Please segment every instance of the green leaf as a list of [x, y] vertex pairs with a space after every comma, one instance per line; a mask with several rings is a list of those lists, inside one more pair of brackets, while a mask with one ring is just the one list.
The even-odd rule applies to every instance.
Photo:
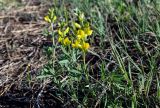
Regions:
[[43, 72], [48, 72], [49, 71], [46, 67], [45, 69], [44, 67]]
[[63, 65], [64, 64], [68, 64], [69, 62], [69, 60], [65, 59], [67, 60], [63, 60], [59, 61], [59, 64]]
[[76, 54], [73, 50], [72, 57], [72, 59], [75, 63], [77, 61]]
[[38, 79], [42, 79], [50, 77], [52, 77], [52, 75], [42, 75], [35, 77]]
[[79, 71], [74, 69], [72, 69], [68, 71], [72, 73], [72, 74], [76, 74], [80, 75], [83, 74]]
[[61, 48], [64, 54], [67, 54], [65, 55], [69, 56], [69, 54], [64, 47], [61, 46]]
[[50, 68], [49, 71], [52, 75], [55, 75], [55, 70], [52, 68]]

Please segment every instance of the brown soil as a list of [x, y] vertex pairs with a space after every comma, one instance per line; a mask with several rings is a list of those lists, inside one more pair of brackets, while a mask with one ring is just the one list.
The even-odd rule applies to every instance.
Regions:
[[[12, 107], [8, 104], [12, 104], [14, 108], [16, 108], [18, 104], [22, 104], [22, 106], [27, 102], [31, 102], [32, 94], [39, 94], [32, 90], [36, 88], [38, 89], [41, 87], [37, 87], [41, 84], [35, 84], [36, 80], [35, 75], [37, 75], [39, 71], [47, 62], [46, 56], [44, 55], [43, 51], [43, 47], [45, 42], [45, 38], [43, 36], [42, 32], [47, 25], [47, 24], [43, 19], [47, 12], [50, 5], [46, 4], [42, 4], [42, 3], [35, 0], [31, 1], [32, 2], [26, 2], [25, 6], [15, 7], [10, 7], [10, 9], [6, 10], [0, 11], [0, 107]], [[26, 78], [28, 74], [29, 74], [31, 78], [28, 83], [30, 88], [26, 89], [22, 88], [22, 86], [24, 86], [23, 82], [24, 78]], [[30, 96], [29, 100], [27, 101], [22, 99], [21, 101], [16, 101], [17, 94], [22, 97], [23, 96], [20, 95], [24, 93], [28, 93], [27, 94], [26, 96]], [[23, 1], [24, 4], [24, 0], [20, 0]]]

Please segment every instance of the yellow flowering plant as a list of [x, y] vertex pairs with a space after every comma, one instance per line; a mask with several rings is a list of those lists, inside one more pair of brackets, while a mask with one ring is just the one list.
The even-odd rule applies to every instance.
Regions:
[[[84, 13], [80, 13], [82, 12], [78, 13], [77, 19], [75, 21], [71, 21], [71, 22], [73, 26], [70, 26], [70, 31], [71, 31], [73, 32], [69, 32], [69, 37], [68, 35], [66, 39], [66, 33], [68, 33], [68, 30], [67, 28], [63, 33], [59, 31], [58, 30], [59, 37], [61, 41], [60, 43], [64, 45], [64, 46], [68, 46], [79, 51], [82, 51], [83, 63], [84, 70], [87, 80], [88, 78], [88, 73], [86, 71], [86, 59], [85, 61], [86, 54], [90, 47], [90, 44], [86, 41], [88, 41], [88, 36], [91, 36], [93, 32], [93, 31], [90, 26], [89, 21], [88, 23], [85, 19], [85, 17]], [[66, 30], [67, 32], [65, 32]]]
[[53, 54], [52, 57], [53, 61], [52, 59], [53, 64], [53, 68], [54, 67], [56, 55], [55, 52], [56, 54], [56, 50], [55, 46], [56, 48], [55, 37], [53, 30], [54, 31], [53, 29], [56, 21], [57, 19], [56, 12], [55, 14], [55, 10], [56, 9], [53, 8], [49, 9], [49, 10], [47, 14], [44, 18], [45, 21], [50, 24], [49, 29], [48, 33], [49, 31], [49, 35], [53, 36], [49, 38], [51, 39], [49, 40], [52, 40], [52, 46], [54, 47], [51, 48], [50, 46], [49, 49], [54, 49], [53, 50]]
[[[79, 12], [75, 18], [76, 19], [68, 20], [70, 19], [65, 19], [61, 21], [57, 21], [57, 20], [61, 18], [59, 18], [55, 15], [55, 11], [54, 9], [50, 9], [47, 16], [44, 17], [44, 20], [52, 25], [53, 24], [54, 24], [56, 20], [58, 26], [56, 30], [51, 29], [53, 30], [51, 31], [57, 31], [54, 33], [58, 35], [57, 36], [55, 35], [53, 43], [53, 45], [58, 45], [55, 42], [56, 39], [57, 41], [57, 42], [60, 47], [65, 54], [73, 56], [72, 55], [72, 54], [80, 52], [82, 52], [83, 60], [83, 64], [84, 69], [83, 69], [85, 73], [87, 80], [88, 78], [88, 73], [86, 73], [86, 63], [85, 58], [86, 54], [90, 47], [90, 44], [88, 42], [88, 37], [92, 35], [93, 31], [90, 26], [89, 22], [86, 21], [84, 13], [80, 12]], [[55, 57], [55, 53], [56, 49], [54, 49], [54, 55]], [[62, 17], [65, 18], [67, 17]]]

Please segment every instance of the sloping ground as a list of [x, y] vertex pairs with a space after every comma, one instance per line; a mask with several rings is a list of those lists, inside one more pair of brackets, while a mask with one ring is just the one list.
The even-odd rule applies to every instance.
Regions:
[[[0, 107], [2, 107], [1, 103], [8, 105], [8, 103], [4, 103], [2, 102], [7, 102], [9, 100], [5, 95], [9, 90], [23, 86], [23, 79], [27, 77], [27, 75], [30, 75], [30, 80], [28, 80], [30, 85], [35, 79], [35, 75], [38, 74], [40, 68], [45, 64], [47, 59], [43, 53], [43, 47], [45, 42], [45, 38], [43, 36], [42, 32], [44, 28], [47, 24], [44, 22], [43, 18], [46, 13], [48, 9], [49, 5], [35, 2], [37, 3], [30, 3], [32, 4], [27, 3], [26, 5], [18, 7], [19, 8], [13, 7], [12, 7], [8, 10], [6, 10], [0, 11]], [[24, 93], [23, 89], [20, 93], [20, 91], [15, 91], [20, 94], [18, 95], [20, 95], [22, 91]], [[30, 94], [29, 89], [25, 91]], [[11, 97], [15, 100], [17, 100], [12, 96], [8, 96]], [[15, 104], [13, 100], [11, 101], [14, 103]], [[23, 101], [21, 104], [23, 105]], [[17, 106], [13, 106], [11, 107], [15, 107]]]

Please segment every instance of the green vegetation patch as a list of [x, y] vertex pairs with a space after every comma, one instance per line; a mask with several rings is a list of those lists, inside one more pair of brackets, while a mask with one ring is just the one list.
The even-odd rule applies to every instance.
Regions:
[[131, 2], [115, 0], [63, 0], [59, 1], [55, 0], [53, 8], [49, 9], [48, 14], [43, 18], [48, 23], [48, 27], [44, 29], [44, 34], [51, 44], [45, 45], [45, 50], [48, 57], [48, 63], [42, 70], [41, 75], [37, 77], [44, 80], [49, 78], [54, 86], [59, 91], [56, 97], [60, 100], [64, 107], [68, 107], [72, 106], [81, 108], [109, 108], [130, 107], [134, 108], [151, 107], [159, 107], [160, 95], [160, 46], [160, 6], [158, 0], [152, 1], [148, 0], [144, 1]]

